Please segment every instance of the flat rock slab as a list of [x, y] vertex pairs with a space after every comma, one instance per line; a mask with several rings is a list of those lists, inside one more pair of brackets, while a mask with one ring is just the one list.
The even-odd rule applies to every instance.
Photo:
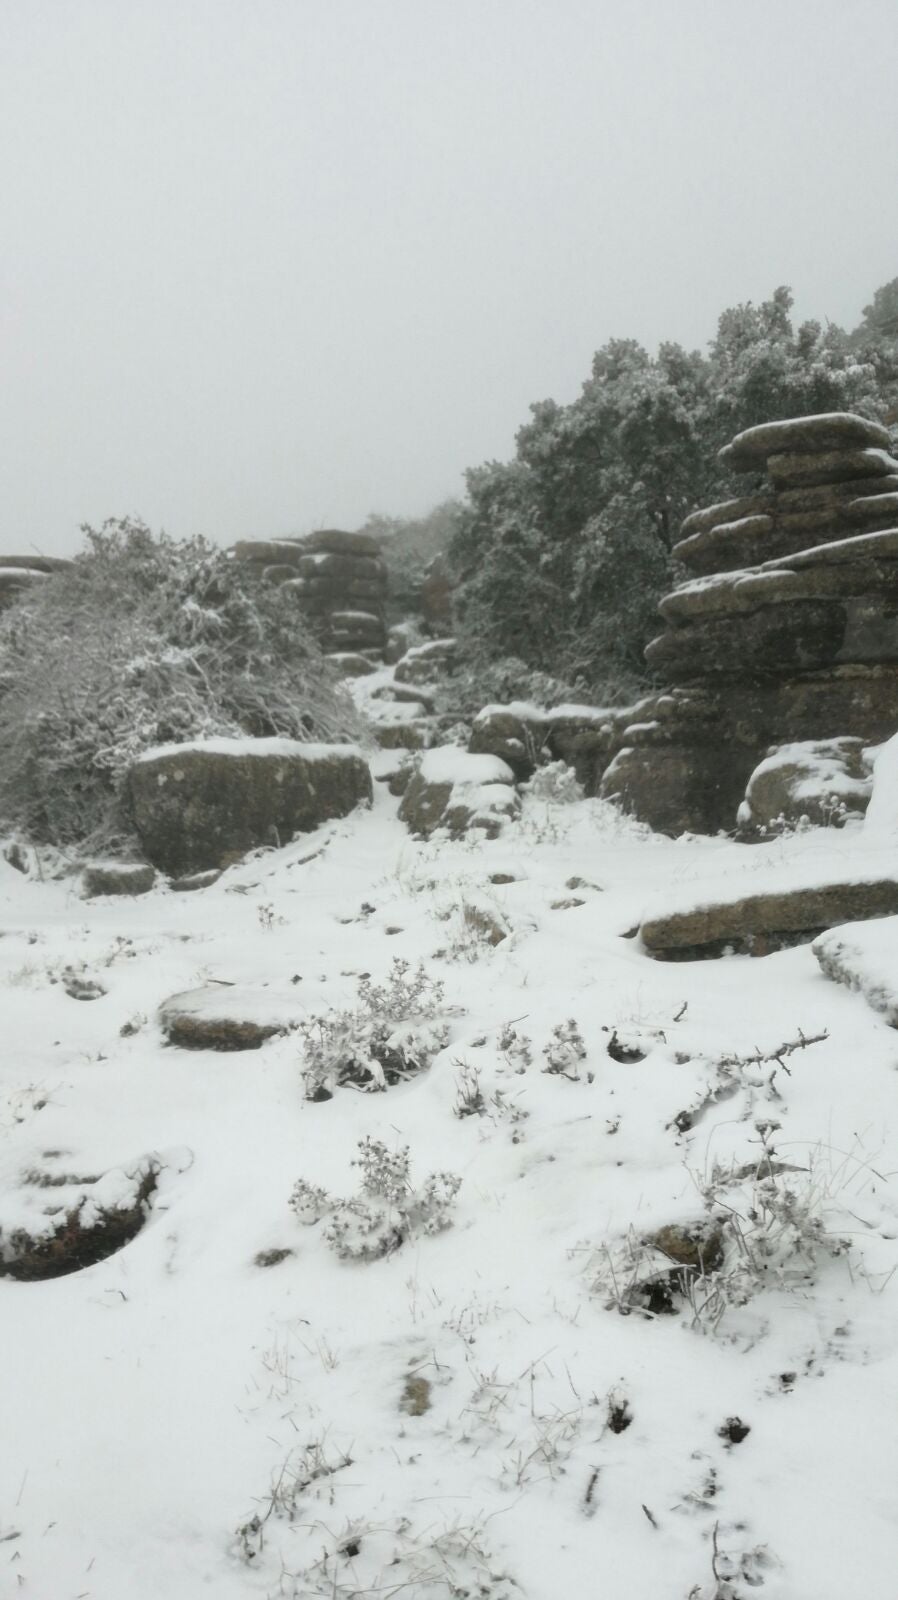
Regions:
[[731, 952], [761, 955], [815, 938], [823, 931], [844, 923], [898, 915], [898, 873], [862, 881], [846, 879], [757, 893], [715, 903], [708, 903], [646, 919], [639, 931], [647, 953], [657, 959], [676, 960], [702, 959]]
[[890, 450], [891, 438], [887, 429], [881, 425], [853, 413], [826, 413], [762, 424], [741, 432], [718, 454], [721, 460], [736, 471], [761, 471], [769, 455], [787, 452], [817, 454], [854, 448], [874, 447]]
[[313, 830], [324, 821], [348, 815], [359, 803], [372, 801], [372, 781], [367, 761], [355, 746], [306, 744], [285, 739], [246, 739], [216, 739], [163, 747], [145, 753], [129, 770], [128, 793], [133, 820], [148, 860], [173, 877], [229, 866], [255, 847], [285, 845], [298, 833]]
[[836, 927], [815, 940], [812, 949], [825, 977], [861, 994], [871, 1007], [882, 1014], [890, 1026], [898, 1029], [898, 917], [884, 917], [872, 923], [865, 922]]
[[268, 989], [255, 989], [234, 985], [213, 985], [174, 995], [159, 1008], [159, 1019], [164, 1035], [170, 1044], [187, 1049], [233, 1052], [258, 1049], [267, 1039], [290, 1032], [306, 1014], [296, 996]]

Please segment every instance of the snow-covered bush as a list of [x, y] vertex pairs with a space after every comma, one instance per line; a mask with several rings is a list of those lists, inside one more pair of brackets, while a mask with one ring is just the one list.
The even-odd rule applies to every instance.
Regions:
[[522, 785], [521, 793], [535, 800], [553, 804], [566, 805], [576, 803], [584, 798], [584, 789], [577, 779], [574, 769], [561, 759], [538, 768], [528, 782]]
[[587, 1051], [577, 1022], [572, 1018], [555, 1026], [551, 1038], [543, 1048], [543, 1054], [546, 1060], [545, 1073], [564, 1076], [574, 1080], [579, 1079], [579, 1065], [586, 1057]]
[[315, 1100], [330, 1099], [336, 1087], [346, 1085], [367, 1091], [382, 1090], [425, 1069], [448, 1041], [448, 1025], [444, 1013], [444, 985], [428, 975], [422, 963], [414, 970], [405, 959], [395, 958], [385, 983], [377, 985], [368, 976], [359, 980], [357, 1002], [351, 1009], [332, 1010], [301, 1023], [298, 1031], [303, 1047], [303, 1070], [306, 1098]]
[[264, 581], [201, 538], [182, 542], [153, 534], [138, 520], [109, 521], [98, 531], [85, 527], [86, 547], [70, 567], [33, 586], [0, 618], [0, 821], [40, 842], [107, 852], [128, 837], [129, 827], [121, 802], [123, 776], [134, 758], [153, 745], [211, 736], [280, 736], [338, 742], [359, 737], [360, 725], [350, 699], [322, 655], [288, 592]]
[[289, 1201], [298, 1218], [308, 1226], [324, 1220], [323, 1237], [341, 1260], [371, 1261], [397, 1250], [409, 1237], [436, 1234], [452, 1225], [452, 1211], [462, 1179], [445, 1171], [432, 1172], [418, 1189], [412, 1187], [408, 1146], [391, 1150], [381, 1141], [367, 1137], [358, 1143], [359, 1154], [352, 1164], [362, 1169], [358, 1194], [348, 1199], [332, 1199], [324, 1189], [299, 1178]]

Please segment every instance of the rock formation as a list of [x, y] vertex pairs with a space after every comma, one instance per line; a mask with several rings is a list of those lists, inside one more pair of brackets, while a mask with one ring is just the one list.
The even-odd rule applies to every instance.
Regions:
[[694, 574], [659, 605], [668, 628], [646, 650], [648, 662], [673, 688], [642, 701], [620, 736], [619, 749], [601, 781], [600, 794], [619, 798], [640, 817], [663, 831], [732, 829], [748, 780], [769, 747], [788, 742], [855, 738], [872, 745], [891, 735], [898, 724], [898, 461], [891, 457], [887, 430], [856, 415], [837, 413], [763, 425], [739, 434], [720, 456], [733, 471], [769, 475], [770, 486], [688, 517], [674, 555]]
[[325, 529], [307, 536], [266, 541], [240, 541], [234, 546], [234, 559], [251, 564], [266, 580], [284, 585], [295, 597], [305, 614], [312, 618], [324, 648], [340, 666], [340, 657], [367, 651], [382, 653], [386, 644], [385, 609], [387, 574], [377, 540], [368, 534]]

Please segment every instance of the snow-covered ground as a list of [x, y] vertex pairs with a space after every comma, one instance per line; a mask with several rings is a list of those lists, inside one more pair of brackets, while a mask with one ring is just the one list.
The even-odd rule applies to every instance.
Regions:
[[[92, 1267], [45, 1282], [1, 1281], [0, 1595], [33, 1600], [250, 1600], [251, 1596], [618, 1597], [635, 1600], [718, 1600], [760, 1592], [766, 1600], [843, 1600], [892, 1592], [898, 1537], [898, 1036], [860, 995], [825, 978], [809, 945], [764, 958], [669, 964], [652, 961], [630, 934], [652, 903], [694, 899], [699, 885], [749, 885], [864, 865], [864, 834], [818, 830], [760, 847], [654, 837], [597, 801], [558, 805], [532, 800], [496, 842], [412, 842], [396, 817], [397, 802], [378, 784], [374, 808], [233, 868], [206, 891], [83, 902], [68, 883], [37, 881], [0, 862], [0, 1224], [6, 1236], [70, 1191], [35, 1181], [161, 1168], [146, 1224], [129, 1245]], [[305, 1099], [299, 1033], [235, 1054], [167, 1046], [156, 1011], [169, 996], [219, 982], [259, 991], [254, 1014], [290, 1018], [289, 995], [307, 1015], [354, 1007], [364, 973], [381, 984], [397, 957], [444, 981], [449, 1040], [427, 1071], [377, 1094], [344, 1087], [323, 1103]], [[288, 1204], [298, 1177], [345, 1197], [358, 1188], [357, 1145], [366, 1135], [410, 1152], [412, 1182], [441, 1169], [461, 1178], [452, 1226], [370, 1262], [342, 1261]], [[665, 1225], [697, 1223], [713, 1214], [727, 1244], [723, 1268], [665, 1315], [639, 1309], [638, 1283], [660, 1265], [646, 1238]], [[257, 1255], [292, 1252], [264, 1267]]]

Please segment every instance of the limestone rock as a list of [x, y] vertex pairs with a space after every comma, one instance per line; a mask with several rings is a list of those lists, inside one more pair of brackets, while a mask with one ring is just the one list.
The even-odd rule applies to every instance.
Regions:
[[[45, 1281], [82, 1270], [104, 1260], [128, 1244], [144, 1226], [161, 1169], [157, 1158], [147, 1157], [129, 1166], [115, 1169], [98, 1176], [80, 1176], [64, 1172], [31, 1170], [24, 1177], [24, 1189], [18, 1193], [5, 1186], [4, 1209], [0, 1217], [0, 1276], [23, 1282]], [[47, 1190], [51, 1188], [55, 1203], [47, 1205]]]
[[421, 682], [427, 683], [444, 674], [453, 670], [457, 660], [458, 648], [454, 637], [430, 641], [413, 648], [400, 660], [395, 669], [395, 677], [398, 682], [416, 683]]
[[884, 449], [843, 449], [820, 454], [786, 453], [771, 455], [768, 459], [767, 468], [775, 487], [794, 488], [810, 485], [818, 485], [850, 479], [875, 479], [898, 472], [898, 462]]
[[879, 877], [866, 881], [832, 879], [814, 884], [746, 895], [649, 918], [641, 923], [640, 934], [647, 953], [661, 960], [695, 959], [718, 955], [727, 950], [762, 955], [797, 942], [804, 942], [839, 924], [898, 914], [898, 874]]
[[507, 706], [490, 705], [480, 711], [474, 721], [468, 747], [470, 753], [491, 755], [505, 761], [519, 782], [530, 778], [537, 766], [547, 738], [544, 715], [530, 705], [513, 703]]
[[106, 895], [137, 896], [151, 891], [155, 884], [156, 872], [152, 865], [109, 861], [91, 863], [83, 869], [81, 881], [82, 892], [86, 898]]
[[719, 452], [719, 457], [724, 464], [739, 472], [760, 471], [770, 455], [784, 453], [821, 454], [871, 447], [888, 451], [891, 447], [891, 438], [887, 428], [853, 413], [825, 413], [759, 425], [737, 434], [728, 446]]
[[846, 606], [837, 600], [797, 600], [761, 607], [747, 615], [716, 616], [671, 630], [651, 642], [645, 653], [651, 668], [677, 683], [686, 684], [708, 678], [769, 674], [779, 676], [827, 665], [837, 660], [845, 637], [847, 622]]
[[296, 833], [312, 830], [324, 821], [347, 815], [359, 802], [371, 802], [372, 784], [367, 762], [355, 747], [316, 745], [277, 739], [214, 739], [152, 749], [136, 761], [129, 771], [127, 785], [132, 818], [147, 858], [167, 874], [178, 875], [227, 866], [255, 847], [286, 844]]
[[841, 739], [797, 742], [772, 748], [750, 777], [737, 819], [743, 827], [767, 831], [779, 821], [794, 825], [806, 817], [813, 824], [836, 824], [865, 813], [872, 789], [872, 779], [863, 740], [855, 736]]
[[774, 496], [768, 492], [740, 497], [692, 512], [682, 523], [681, 534], [687, 539], [696, 534], [709, 531], [715, 527], [769, 514], [774, 505]]
[[174, 995], [160, 1007], [159, 1018], [163, 1033], [170, 1044], [187, 1049], [204, 1049], [227, 1052], [259, 1049], [267, 1039], [287, 1032], [296, 1026], [305, 1013], [297, 997], [260, 989], [256, 990], [234, 985], [215, 985]]
[[407, 785], [398, 814], [413, 833], [425, 838], [443, 826], [456, 838], [473, 826], [482, 827], [489, 837], [497, 836], [504, 819], [514, 814], [518, 807], [511, 767], [497, 757], [471, 754], [453, 747], [443, 747], [426, 753]]

